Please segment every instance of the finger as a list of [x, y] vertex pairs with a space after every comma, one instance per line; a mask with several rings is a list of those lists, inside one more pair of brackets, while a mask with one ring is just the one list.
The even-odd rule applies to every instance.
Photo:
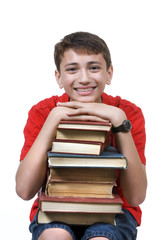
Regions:
[[83, 115], [88, 115], [100, 117], [101, 116], [98, 116], [97, 112], [95, 112], [92, 108], [88, 107], [80, 107], [82, 108], [73, 109], [73, 111], [69, 111], [67, 114], [70, 116]]
[[102, 122], [107, 121], [99, 117], [90, 115], [78, 115], [76, 116], [67, 116], [66, 120], [71, 120], [86, 121], [100, 121]]
[[81, 108], [86, 104], [75, 101], [71, 101], [69, 102], [59, 102], [58, 101], [57, 106], [63, 106], [73, 108], [77, 108], [75, 109], [80, 108]]
[[76, 109], [72, 111], [70, 111], [66, 114], [69, 116], [83, 115], [89, 115], [89, 112], [87, 110], [83, 109]]

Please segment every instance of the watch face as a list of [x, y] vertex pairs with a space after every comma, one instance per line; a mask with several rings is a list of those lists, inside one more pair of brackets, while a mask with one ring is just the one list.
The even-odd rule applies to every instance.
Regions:
[[123, 124], [125, 128], [126, 131], [130, 131], [132, 127], [131, 124], [132, 123], [128, 120], [125, 120]]

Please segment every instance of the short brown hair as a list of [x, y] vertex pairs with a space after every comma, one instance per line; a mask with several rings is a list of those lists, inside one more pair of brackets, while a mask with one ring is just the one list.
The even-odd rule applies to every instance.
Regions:
[[73, 49], [75, 52], [80, 53], [85, 53], [90, 54], [92, 53], [97, 54], [102, 53], [103, 56], [106, 62], [107, 69], [109, 68], [112, 63], [111, 61], [111, 57], [110, 52], [104, 40], [97, 36], [97, 35], [89, 33], [90, 32], [76, 32], [65, 36], [62, 40], [55, 45], [54, 58], [57, 69], [60, 73], [60, 64], [65, 51], [69, 49]]

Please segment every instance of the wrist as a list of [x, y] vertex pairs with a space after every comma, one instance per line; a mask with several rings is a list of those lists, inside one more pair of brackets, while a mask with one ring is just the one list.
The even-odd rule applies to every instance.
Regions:
[[124, 111], [118, 108], [111, 122], [113, 127], [115, 128], [121, 126], [119, 125], [123, 125], [122, 124], [126, 119], [127, 121], [127, 119], [126, 115]]
[[122, 124], [117, 127], [112, 127], [112, 132], [116, 134], [116, 133], [120, 133], [121, 132], [126, 133], [130, 132], [130, 131], [132, 127], [131, 122], [128, 120], [124, 120]]

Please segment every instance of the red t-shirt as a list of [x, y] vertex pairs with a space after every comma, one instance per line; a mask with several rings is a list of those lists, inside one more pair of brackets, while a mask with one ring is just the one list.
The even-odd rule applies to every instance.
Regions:
[[[33, 106], [29, 112], [28, 120], [24, 129], [25, 142], [21, 152], [20, 160], [23, 160], [36, 138], [40, 131], [48, 115], [53, 108], [56, 107], [57, 102], [65, 102], [69, 101], [69, 96], [65, 93], [61, 96], [54, 96], [50, 98], [44, 100]], [[132, 123], [132, 128], [131, 132], [142, 163], [145, 164], [146, 162], [145, 155], [144, 155], [146, 135], [145, 134], [145, 123], [143, 115], [141, 109], [134, 104], [126, 100], [121, 99], [119, 96], [115, 97], [103, 93], [102, 95], [103, 103], [117, 107], [121, 109], [125, 112], [127, 117]], [[124, 203], [122, 207], [129, 210], [135, 218], [139, 226], [141, 223], [141, 217], [142, 213], [140, 207], [133, 207], [128, 204], [121, 190], [120, 186], [118, 186], [117, 189]], [[30, 215], [30, 220], [32, 221], [38, 209], [39, 203], [39, 199], [37, 198], [34, 203], [31, 210]], [[115, 141], [114, 144], [115, 146]]]

